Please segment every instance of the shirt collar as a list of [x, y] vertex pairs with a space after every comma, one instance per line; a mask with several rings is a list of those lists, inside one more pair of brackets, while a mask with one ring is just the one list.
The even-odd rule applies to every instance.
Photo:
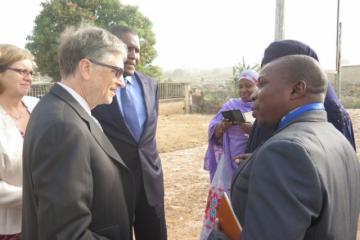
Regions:
[[85, 110], [91, 117], [91, 110], [89, 105], [84, 98], [71, 88], [64, 84], [64, 83], [59, 82], [56, 84], [59, 84], [61, 86], [72, 95], [75, 99]]
[[282, 118], [279, 124], [278, 125], [278, 129], [282, 129], [283, 128], [296, 118], [306, 112], [316, 110], [320, 110], [325, 111], [325, 108], [323, 103], [321, 102], [314, 102], [316, 103], [311, 103], [300, 106], [294, 109], [288, 113], [284, 116]]
[[133, 75], [129, 75], [131, 76], [126, 76], [124, 79], [127, 85], [128, 83], [132, 85], [133, 85], [133, 80], [134, 82], [133, 77]]

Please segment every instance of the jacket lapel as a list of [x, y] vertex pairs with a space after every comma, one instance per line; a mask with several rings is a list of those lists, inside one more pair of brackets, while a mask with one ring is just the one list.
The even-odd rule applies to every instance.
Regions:
[[51, 89], [52, 94], [53, 93], [70, 105], [70, 106], [88, 126], [90, 131], [92, 135], [103, 150], [113, 159], [120, 163], [127, 168], [126, 165], [116, 151], [108, 139], [100, 128], [94, 120], [72, 96], [62, 87], [57, 84]]
[[142, 90], [144, 97], [144, 102], [146, 110], [146, 119], [143, 130], [142, 134], [140, 137], [139, 143], [140, 142], [141, 142], [144, 135], [148, 128], [147, 125], [151, 113], [150, 112], [152, 101], [154, 101], [150, 98], [153, 97], [151, 93], [153, 93], [152, 92], [149, 85], [149, 80], [141, 75], [137, 73], [135, 73], [136, 76], [139, 80], [139, 82], [142, 88]]
[[110, 117], [112, 119], [110, 120], [114, 122], [117, 124], [122, 124], [124, 129], [126, 129], [126, 133], [136, 144], [136, 142], [131, 132], [131, 131], [126, 123], [126, 122], [123, 115], [120, 110], [119, 105], [121, 102], [119, 103], [117, 99], [117, 96], [114, 96], [113, 100], [110, 106], [111, 110], [112, 113]]
[[94, 120], [90, 118], [88, 123], [89, 123], [90, 132], [94, 137], [103, 150], [112, 158], [120, 163], [126, 167], [126, 165], [116, 151], [111, 143], [100, 128], [95, 122]]
[[120, 104], [117, 99], [117, 96], [115, 96], [114, 95], [113, 100], [109, 107], [111, 108], [111, 112], [114, 113], [110, 115], [113, 120], [118, 121], [119, 121], [119, 119], [124, 122], [125, 120], [120, 110], [119, 105]]

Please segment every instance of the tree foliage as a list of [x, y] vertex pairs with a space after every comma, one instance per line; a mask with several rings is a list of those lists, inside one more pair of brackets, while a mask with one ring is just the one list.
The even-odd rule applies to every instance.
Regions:
[[245, 63], [245, 59], [243, 58], [241, 63], [240, 61], [237, 65], [233, 66], [233, 80], [236, 81], [238, 79], [239, 75], [242, 71], [250, 69], [254, 70], [258, 72], [260, 71], [260, 65], [258, 64], [250, 65]]
[[58, 39], [61, 32], [68, 26], [78, 26], [82, 23], [99, 26], [108, 29], [115, 25], [124, 25], [132, 28], [137, 31], [141, 40], [141, 63], [138, 69], [153, 77], [159, 77], [161, 74], [161, 68], [151, 65], [151, 63], [157, 55], [156, 49], [154, 47], [156, 41], [154, 33], [152, 31], [152, 22], [140, 12], [137, 7], [123, 5], [117, 0], [48, 0], [40, 4], [44, 8], [35, 20], [35, 24], [32, 35], [28, 36], [26, 46], [35, 56], [39, 72], [44, 75], [46, 74], [53, 78], [54, 81], [60, 81], [60, 74], [57, 61], [57, 55]]

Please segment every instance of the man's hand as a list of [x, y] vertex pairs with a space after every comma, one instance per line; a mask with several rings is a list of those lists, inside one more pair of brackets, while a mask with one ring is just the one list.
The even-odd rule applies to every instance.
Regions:
[[219, 228], [219, 220], [220, 219], [216, 218], [213, 229], [210, 234], [207, 240], [229, 240], [229, 239]]
[[251, 157], [251, 153], [246, 153], [239, 155], [234, 158], [235, 163], [238, 165], [239, 165], [241, 161], [247, 160]]
[[250, 134], [252, 126], [252, 123], [248, 122], [244, 122], [246, 123], [239, 123], [240, 128], [247, 134]]

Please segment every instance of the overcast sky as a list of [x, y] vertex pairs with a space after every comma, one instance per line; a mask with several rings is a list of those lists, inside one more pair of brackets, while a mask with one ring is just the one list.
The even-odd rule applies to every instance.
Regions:
[[[190, 68], [208, 68], [232, 66], [241, 61], [243, 57], [248, 64], [260, 62], [264, 49], [274, 39], [275, 0], [126, 0], [121, 3], [139, 6], [140, 11], [152, 21], [157, 41], [156, 47], [158, 55], [154, 63], [167, 70], [185, 67]], [[336, 14], [337, 0], [285, 0], [286, 9], [285, 20], [285, 37], [300, 40], [307, 43], [315, 49], [323, 66], [328, 69], [335, 69], [336, 37]], [[36, 15], [41, 11], [40, 0], [1, 0], [2, 13], [0, 17], [0, 43], [12, 43], [22, 47], [26, 44], [26, 36], [31, 33]], [[354, 64], [360, 64], [360, 35], [358, 30], [360, 22], [360, 0], [341, 0], [341, 19], [343, 27], [342, 38], [342, 57], [348, 62]]]

